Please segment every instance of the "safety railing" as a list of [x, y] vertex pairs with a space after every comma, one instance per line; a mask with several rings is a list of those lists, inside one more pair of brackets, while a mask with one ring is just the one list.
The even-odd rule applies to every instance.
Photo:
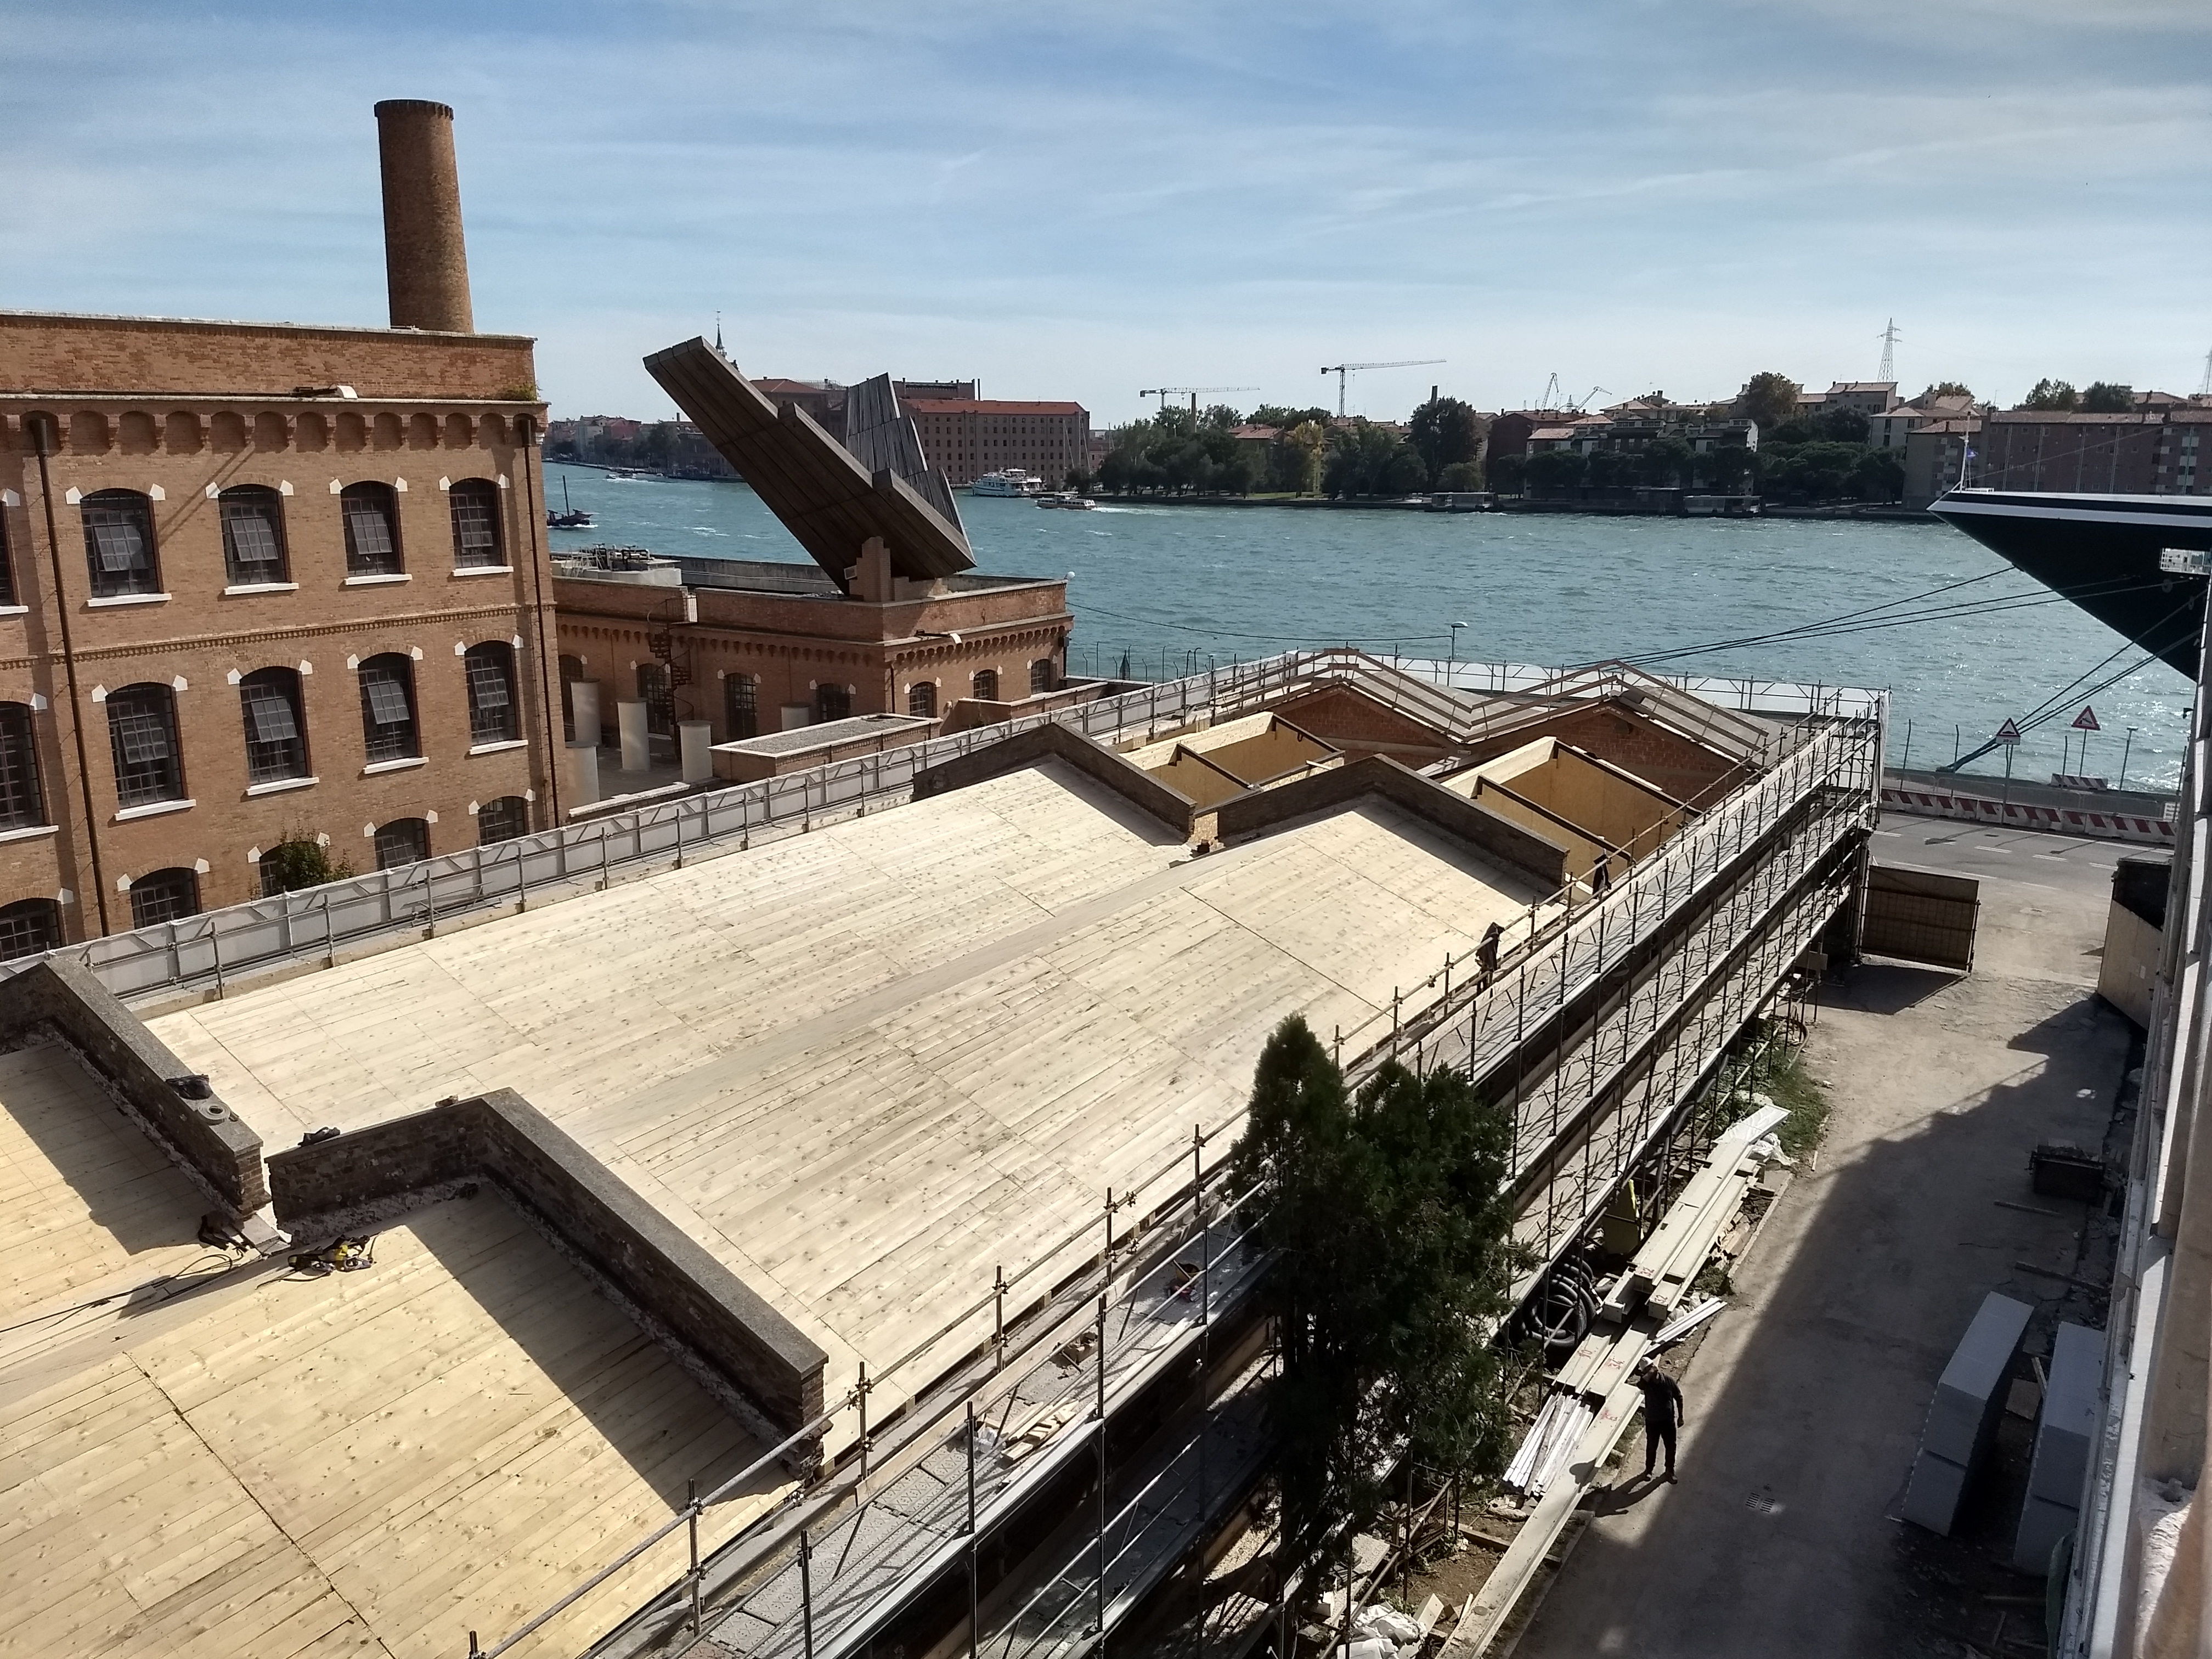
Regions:
[[1411, 990], [1394, 994], [1393, 1006], [1335, 1034], [1340, 1058], [1355, 1079], [1389, 1059], [1420, 1054], [1444, 1028], [1465, 1018], [1468, 1026], [1455, 1060], [1480, 1077], [1556, 1010], [1577, 997], [1627, 953], [1639, 948], [1784, 818], [1820, 792], [1835, 790], [1860, 801], [1870, 817], [1880, 728], [1869, 724], [1807, 726], [1793, 750], [1768, 774], [1721, 801], [1596, 896], [1579, 879], [1534, 905], [1504, 930], [1494, 968], [1468, 957], [1452, 957]]
[[[1209, 1128], [1194, 1128], [1189, 1149], [1123, 1189], [1108, 1191], [1101, 1218], [1066, 1233], [1012, 1273], [995, 1270], [992, 1284], [888, 1365], [860, 1375], [836, 1402], [762, 1456], [704, 1493], [694, 1493], [672, 1517], [488, 1648], [470, 1631], [467, 1652], [488, 1659], [515, 1650], [561, 1615], [682, 1533], [689, 1565], [667, 1575], [674, 1585], [599, 1644], [602, 1650], [629, 1633], [623, 1652], [681, 1652], [726, 1625], [751, 1596], [713, 1605], [709, 1583], [730, 1584], [784, 1573], [805, 1575], [793, 1606], [813, 1616], [811, 1549], [823, 1523], [840, 1505], [878, 1506], [915, 1462], [915, 1451], [965, 1431], [953, 1426], [963, 1405], [988, 1388], [993, 1401], [1014, 1402], [1024, 1380], [1045, 1371], [1066, 1340], [1069, 1315], [1098, 1300], [1125, 1316], [1104, 1349], [1108, 1378], [1150, 1359], [1181, 1309], [1204, 1322], [1248, 1281], [1259, 1257], [1245, 1249], [1246, 1195], [1223, 1194], [1227, 1133], [1242, 1120], [1242, 1109]], [[708, 1511], [756, 1494], [757, 1481], [842, 1435], [850, 1436], [844, 1460], [745, 1526], [709, 1559], [700, 1554], [699, 1524]], [[1177, 1279], [1177, 1255], [1202, 1252], [1195, 1289]], [[906, 1455], [891, 1464], [875, 1455], [878, 1443], [896, 1432]], [[894, 1420], [870, 1402], [911, 1395]], [[847, 1565], [866, 1569], [876, 1558], [866, 1551]], [[947, 1352], [976, 1358], [947, 1364]]]
[[[179, 990], [225, 989], [231, 980], [277, 966], [336, 958], [392, 937], [429, 934], [489, 912], [606, 885], [615, 878], [679, 866], [696, 854], [780, 837], [905, 799], [918, 773], [1037, 725], [1054, 721], [1108, 742], [1255, 712], [1317, 680], [1355, 684], [1364, 694], [1468, 743], [1512, 710], [1477, 707], [1449, 691], [1352, 649], [1292, 652], [1122, 694], [744, 785], [708, 790], [474, 848], [65, 947], [113, 993], [126, 999]], [[36, 957], [0, 965], [3, 978]], [[1583, 695], [1603, 693], [1594, 681]]]

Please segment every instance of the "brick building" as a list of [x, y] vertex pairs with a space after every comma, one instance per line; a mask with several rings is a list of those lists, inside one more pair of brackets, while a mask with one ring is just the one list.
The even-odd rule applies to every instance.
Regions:
[[1090, 468], [1091, 434], [1089, 413], [1077, 402], [987, 400], [973, 398], [933, 398], [918, 386], [912, 396], [902, 388], [901, 403], [915, 421], [927, 456], [958, 487], [984, 474], [1016, 467], [1041, 477], [1050, 489], [1060, 489], [1069, 471]]
[[1978, 416], [1964, 416], [1925, 422], [1911, 428], [1905, 437], [1903, 500], [1907, 506], [1923, 507], [1960, 483], [1968, 461], [1968, 450], [1977, 445], [1983, 424]]
[[961, 573], [918, 590], [842, 592], [828, 574], [811, 564], [691, 558], [614, 560], [582, 554], [555, 564], [562, 679], [597, 684], [603, 742], [615, 741], [619, 702], [644, 702], [654, 749], [672, 758], [680, 722], [706, 720], [717, 744], [863, 714], [897, 713], [976, 725], [1098, 695], [1095, 683], [1067, 683], [1065, 647], [1071, 626], [1064, 580]]
[[[396, 866], [552, 821], [545, 740], [551, 698], [550, 597], [535, 435], [542, 416], [529, 338], [471, 333], [456, 218], [447, 249], [393, 208], [393, 155], [427, 119], [450, 165], [450, 112], [439, 106], [381, 106], [395, 328], [386, 330], [0, 313], [0, 956], [17, 955], [260, 896], [262, 853], [286, 841], [314, 841], [353, 869]], [[445, 286], [405, 288], [426, 264]]]

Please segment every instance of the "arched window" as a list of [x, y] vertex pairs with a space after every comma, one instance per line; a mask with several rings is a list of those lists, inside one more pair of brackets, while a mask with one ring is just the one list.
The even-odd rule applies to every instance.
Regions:
[[0, 960], [9, 960], [58, 948], [63, 943], [59, 904], [52, 899], [27, 899], [0, 908]]
[[729, 741], [738, 741], [758, 736], [757, 689], [752, 675], [732, 672], [725, 681], [726, 709]]
[[449, 492], [456, 568], [471, 568], [503, 566], [498, 490], [494, 483], [479, 478], [454, 482]]
[[972, 678], [972, 695], [977, 701], [995, 702], [999, 696], [998, 673], [994, 669], [985, 669], [975, 672]]
[[504, 641], [489, 641], [470, 647], [464, 655], [472, 744], [514, 741], [520, 736], [513, 647]]
[[125, 490], [102, 490], [83, 497], [81, 506], [93, 596], [100, 599], [161, 592], [150, 500], [141, 493]]
[[1032, 695], [1051, 692], [1057, 688], [1057, 665], [1054, 659], [1049, 658], [1032, 660], [1030, 665], [1030, 689]]
[[394, 653], [376, 656], [361, 663], [358, 674], [362, 700], [365, 753], [370, 764], [420, 756], [411, 660], [407, 655]]
[[22, 703], [0, 703], [0, 831], [43, 826], [47, 821], [44, 807], [31, 707]]
[[346, 486], [340, 494], [344, 527], [349, 575], [398, 574], [404, 570], [396, 497], [391, 486], [368, 481]]
[[908, 711], [910, 715], [922, 717], [934, 717], [937, 713], [937, 687], [933, 682], [917, 682], [909, 687], [908, 696]]
[[817, 719], [821, 722], [848, 718], [851, 714], [851, 695], [845, 686], [823, 683], [817, 686], [816, 696]]
[[378, 870], [386, 870], [427, 860], [430, 855], [429, 827], [427, 821], [418, 817], [395, 820], [378, 827], [374, 840]]
[[250, 785], [308, 776], [309, 770], [301, 681], [296, 671], [274, 666], [245, 676], [240, 684]]
[[521, 836], [529, 832], [529, 804], [522, 796], [507, 796], [487, 802], [481, 806], [477, 817], [480, 846]]
[[143, 928], [197, 915], [201, 909], [198, 874], [189, 867], [174, 867], [157, 871], [133, 879], [129, 890], [134, 927]]
[[119, 805], [125, 808], [185, 798], [185, 793], [173, 690], [169, 686], [149, 683], [127, 687], [110, 694], [106, 701]]
[[239, 486], [223, 491], [219, 499], [228, 582], [234, 586], [282, 583], [289, 580], [283, 527], [282, 497], [276, 490], [264, 486]]

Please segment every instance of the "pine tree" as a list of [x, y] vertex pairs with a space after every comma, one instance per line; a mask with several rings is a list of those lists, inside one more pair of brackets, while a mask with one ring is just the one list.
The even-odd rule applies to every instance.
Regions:
[[1348, 1095], [1341, 1073], [1303, 1019], [1292, 1016], [1271, 1036], [1258, 1062], [1247, 1130], [1235, 1153], [1239, 1184], [1259, 1186], [1262, 1236], [1279, 1254], [1261, 1289], [1282, 1344], [1283, 1367], [1269, 1402], [1279, 1447], [1274, 1474], [1285, 1571], [1328, 1568], [1378, 1515], [1389, 1497], [1384, 1474], [1404, 1451], [1441, 1474], [1483, 1478], [1503, 1468], [1510, 1432], [1500, 1393], [1501, 1358], [1489, 1335], [1510, 1307], [1510, 1115], [1483, 1101], [1462, 1074], [1443, 1070], [1422, 1078], [1394, 1063]]

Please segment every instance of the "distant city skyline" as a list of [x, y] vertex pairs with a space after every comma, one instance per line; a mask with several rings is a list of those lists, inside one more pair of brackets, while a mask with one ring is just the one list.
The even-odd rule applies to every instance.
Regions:
[[979, 1], [920, 9], [829, 3], [797, 15], [763, 4], [544, 5], [526, 14], [410, 1], [349, 15], [272, 5], [103, 7], [106, 25], [6, 0], [0, 150], [15, 188], [0, 256], [0, 307], [382, 325], [386, 317], [370, 106], [380, 97], [431, 97], [453, 105], [478, 327], [538, 336], [542, 390], [558, 414], [672, 415], [638, 359], [723, 320], [730, 355], [749, 373], [854, 380], [874, 373], [979, 379], [987, 397], [1079, 398], [1103, 426], [1143, 413], [1140, 385], [1254, 386], [1224, 401], [1334, 404], [1323, 362], [1442, 356], [1443, 364], [1354, 376], [1351, 410], [1401, 416], [1436, 385], [1485, 409], [1528, 405], [1556, 371], [1568, 396], [1721, 398], [1765, 368], [1813, 384], [1874, 377], [1891, 316], [1903, 391], [1951, 378], [2008, 404], [2043, 375], [2195, 392], [2212, 338], [2202, 161], [2212, 136], [2212, 96], [2196, 71], [2212, 46], [2212, 9], [2156, 1], [2085, 11], [2055, 0], [1966, 0], [1936, 15], [1892, 0], [1526, 8], [1492, 16], [1438, 3], [1361, 16], [1340, 9], [1132, 3], [1066, 15]]

